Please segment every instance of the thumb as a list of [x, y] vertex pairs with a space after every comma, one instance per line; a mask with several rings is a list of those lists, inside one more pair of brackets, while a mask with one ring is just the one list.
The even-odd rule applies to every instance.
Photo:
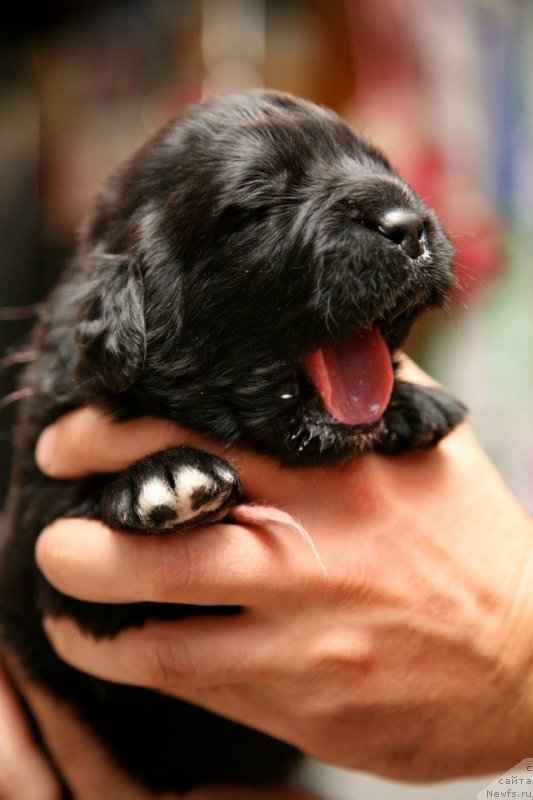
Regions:
[[[39, 685], [30, 681], [24, 676], [20, 667], [9, 657], [9, 666], [18, 686], [34, 716], [44, 742], [63, 779], [76, 800], [114, 800], [118, 797], [130, 800], [155, 800], [155, 795], [144, 789], [127, 775], [115, 762], [105, 746], [67, 702], [53, 696]], [[242, 786], [207, 787], [192, 791], [185, 796], [157, 794], [158, 800], [320, 800], [315, 796], [299, 789], [283, 786], [259, 789]]]
[[[16, 682], [34, 716], [44, 742], [59, 772], [76, 800], [114, 800], [118, 797], [126, 797], [130, 800], [153, 800], [153, 796], [149, 794], [129, 777], [115, 762], [103, 744], [87, 725], [80, 718], [66, 701], [56, 698], [43, 688], [22, 676], [18, 666], [14, 671]], [[10, 661], [10, 672], [13, 667]]]

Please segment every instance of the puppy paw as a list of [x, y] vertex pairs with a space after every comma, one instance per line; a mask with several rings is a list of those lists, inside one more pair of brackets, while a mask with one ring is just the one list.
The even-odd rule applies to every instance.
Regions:
[[237, 473], [227, 462], [213, 455], [186, 447], [181, 447], [156, 453], [136, 463], [119, 475], [117, 479], [105, 488], [102, 500], [101, 512], [103, 521], [116, 529], [163, 533], [196, 526], [205, 522], [212, 522], [222, 518], [230, 506], [236, 502], [240, 494], [240, 483]]
[[384, 415], [385, 434], [378, 447], [382, 452], [399, 453], [414, 449], [423, 449], [433, 447], [466, 417], [467, 410], [465, 405], [444, 389], [437, 387], [426, 387], [399, 381], [396, 381], [390, 403]]

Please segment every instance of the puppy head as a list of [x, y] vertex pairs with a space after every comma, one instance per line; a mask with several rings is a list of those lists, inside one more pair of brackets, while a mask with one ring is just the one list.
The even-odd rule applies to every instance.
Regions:
[[113, 408], [121, 417], [147, 413], [173, 418], [228, 441], [240, 440], [289, 462], [312, 463], [342, 459], [373, 444], [392, 389], [391, 355], [403, 342], [415, 317], [423, 310], [441, 303], [452, 283], [451, 247], [436, 217], [396, 174], [376, 149], [352, 132], [336, 114], [285, 94], [254, 92], [217, 99], [195, 106], [160, 132], [108, 183], [81, 246], [80, 259], [85, 278], [78, 331], [80, 389], [88, 399]]

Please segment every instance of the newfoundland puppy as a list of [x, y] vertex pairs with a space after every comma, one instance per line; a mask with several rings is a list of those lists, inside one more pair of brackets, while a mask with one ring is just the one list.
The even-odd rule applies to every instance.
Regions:
[[330, 111], [284, 93], [261, 91], [204, 101], [171, 121], [110, 178], [82, 235], [76, 257], [42, 311], [32, 342], [38, 358], [25, 370], [15, 466], [0, 559], [0, 616], [3, 638], [14, 648], [31, 676], [76, 704], [122, 765], [152, 790], [181, 791], [203, 784], [232, 781], [265, 784], [284, 779], [298, 754], [291, 746], [178, 700], [139, 688], [111, 684], [82, 674], [58, 660], [42, 632], [42, 614], [70, 614], [98, 638], [153, 617], [173, 618], [200, 613], [238, 613], [240, 609], [142, 604], [115, 606], [93, 605], [62, 596], [46, 582], [34, 564], [34, 544], [41, 529], [60, 515], [96, 518], [121, 531], [160, 534], [223, 518], [241, 498], [238, 474], [226, 460], [186, 447], [153, 454], [119, 475], [58, 482], [39, 474], [33, 459], [35, 441], [44, 427], [83, 402], [98, 405], [118, 421], [149, 414], [177, 421], [227, 444], [239, 442], [295, 467], [340, 463], [373, 449], [391, 453], [433, 446], [464, 417], [464, 406], [443, 390], [405, 383], [395, 377], [395, 356], [419, 313], [441, 304], [453, 283], [452, 248], [436, 216], [394, 172], [383, 155]]

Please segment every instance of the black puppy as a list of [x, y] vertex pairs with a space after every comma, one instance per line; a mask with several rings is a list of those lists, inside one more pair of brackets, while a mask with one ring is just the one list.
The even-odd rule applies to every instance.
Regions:
[[285, 94], [258, 92], [218, 99], [193, 107], [155, 136], [108, 182], [81, 242], [76, 259], [48, 303], [33, 338], [39, 359], [26, 371], [23, 384], [35, 391], [21, 409], [15, 470], [0, 563], [0, 601], [3, 636], [16, 649], [31, 675], [75, 702], [128, 771], [153, 789], [182, 790], [204, 783], [230, 781], [265, 783], [285, 777], [296, 752], [285, 744], [171, 698], [93, 679], [59, 662], [41, 631], [42, 613], [70, 614], [98, 637], [155, 616], [167, 618], [202, 613], [239, 613], [235, 608], [218, 609], [155, 605], [97, 606], [59, 595], [37, 571], [33, 554], [35, 539], [47, 522], [64, 515], [95, 517], [120, 530], [162, 533], [220, 518], [240, 499], [239, 477], [228, 462], [185, 447], [154, 454], [117, 476], [58, 483], [39, 474], [32, 457], [38, 433], [62, 413], [85, 402], [95, 403], [120, 420], [147, 414], [173, 419], [227, 443], [240, 442], [294, 466], [341, 462], [373, 448], [392, 453], [433, 445], [464, 417], [464, 406], [443, 390], [406, 384], [394, 378], [393, 357], [420, 311], [440, 305], [453, 282], [450, 245], [437, 218], [397, 176], [382, 155], [331, 112]]

